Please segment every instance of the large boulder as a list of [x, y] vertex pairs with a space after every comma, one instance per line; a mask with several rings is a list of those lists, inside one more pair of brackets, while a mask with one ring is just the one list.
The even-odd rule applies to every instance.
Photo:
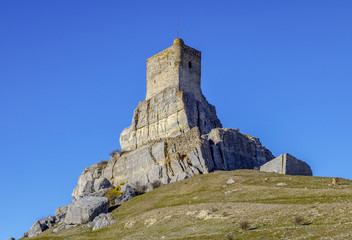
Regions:
[[65, 219], [65, 223], [68, 224], [81, 224], [86, 223], [93, 220], [93, 219], [101, 213], [106, 213], [108, 210], [108, 199], [104, 197], [103, 197], [84, 196], [80, 198], [71, 202], [68, 207], [67, 213]]
[[107, 226], [114, 223], [115, 222], [114, 218], [111, 213], [107, 213], [109, 214], [101, 214], [94, 219], [93, 222], [94, 226], [92, 230], [94, 230], [92, 231], [98, 230]]

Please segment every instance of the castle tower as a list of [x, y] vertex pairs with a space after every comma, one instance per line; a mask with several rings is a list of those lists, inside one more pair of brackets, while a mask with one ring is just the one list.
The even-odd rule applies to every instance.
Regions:
[[194, 127], [198, 127], [201, 134], [209, 133], [211, 129], [222, 126], [216, 114], [215, 107], [208, 103], [202, 93], [200, 85], [201, 71], [201, 52], [185, 45], [182, 39], [178, 38], [174, 40], [173, 45], [159, 53], [147, 59], [147, 88], [146, 99], [138, 104], [134, 112], [131, 126], [124, 129], [120, 136], [120, 144], [123, 151], [129, 151], [141, 146], [160, 139], [168, 138], [177, 136], [187, 132]]
[[159, 53], [147, 59], [147, 87], [146, 100], [150, 99], [158, 93], [169, 87], [176, 87], [177, 90], [191, 94], [199, 101], [203, 100], [200, 84], [201, 74], [201, 52], [185, 45], [182, 39], [178, 38], [174, 40], [173, 45]]

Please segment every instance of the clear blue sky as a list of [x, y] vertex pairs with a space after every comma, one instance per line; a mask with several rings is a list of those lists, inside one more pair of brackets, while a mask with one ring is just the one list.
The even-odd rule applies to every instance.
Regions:
[[0, 178], [2, 185], [0, 204], [0, 239], [18, 238], [40, 217], [53, 215], [57, 207], [66, 205], [72, 200], [71, 193], [85, 167], [109, 158], [109, 152], [119, 147], [119, 135], [122, 129], [130, 125], [133, 111], [139, 102], [145, 98], [146, 59], [171, 45], [177, 34], [177, 21], [180, 21], [180, 37], [190, 46], [202, 51], [202, 83], [203, 93], [211, 104], [215, 105], [224, 127], [238, 128], [243, 132], [260, 138], [262, 143], [276, 155], [287, 152], [307, 162], [316, 176], [335, 176], [352, 178], [351, 150], [352, 122], [351, 104], [352, 74], [352, 0], [326, 1], [322, 0], [312, 1], [181, 1], [93, 1], [1, 0], [0, 5], [0, 156], [2, 172]]

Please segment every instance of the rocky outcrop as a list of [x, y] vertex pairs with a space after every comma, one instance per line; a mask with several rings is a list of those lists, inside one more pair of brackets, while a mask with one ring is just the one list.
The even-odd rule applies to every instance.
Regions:
[[84, 194], [90, 195], [98, 197], [104, 197], [112, 185], [107, 178], [111, 179], [110, 174], [107, 174], [106, 170], [108, 166], [109, 161], [103, 161], [85, 169], [84, 173], [79, 177], [78, 185], [76, 187], [73, 191], [72, 195], [76, 200], [80, 196]]
[[56, 223], [57, 222], [57, 218], [54, 216], [50, 216], [47, 218], [45, 218], [40, 221], [37, 221], [34, 223], [29, 231], [24, 233], [24, 237], [32, 238], [40, 234], [44, 231], [48, 229], [53, 227]]
[[36, 221], [32, 226], [29, 232], [28, 233], [28, 237], [31, 238], [36, 236], [40, 234], [48, 228], [44, 225], [39, 222], [41, 221]]
[[107, 213], [108, 209], [108, 199], [104, 197], [83, 196], [71, 202], [68, 207], [66, 215], [65, 220], [64, 220], [66, 224], [78, 224], [87, 223], [92, 220], [101, 213]]
[[134, 112], [131, 126], [123, 130], [120, 136], [120, 144], [123, 152], [133, 150], [149, 142], [163, 138], [178, 136], [197, 126], [202, 134], [208, 133], [211, 129], [222, 126], [216, 115], [215, 107], [209, 104], [203, 96], [202, 102], [192, 97], [192, 95], [179, 91], [175, 88], [166, 88], [155, 96], [139, 103], [137, 108]]
[[287, 153], [285, 153], [261, 166], [259, 171], [269, 172], [273, 172], [282, 174], [295, 175], [299, 175], [312, 176], [312, 172], [310, 166], [306, 163], [303, 161], [298, 159]]
[[[93, 192], [92, 188], [86, 188], [87, 185], [91, 186], [94, 182], [104, 178], [109, 179], [112, 184], [116, 186], [123, 181], [131, 184], [138, 182], [145, 185], [160, 180], [164, 184], [185, 179], [191, 177], [196, 174], [202, 174], [217, 170], [251, 169], [258, 167], [275, 157], [263, 146], [258, 139], [242, 133], [237, 130], [221, 128], [214, 128], [207, 134], [202, 134], [197, 126], [179, 136], [166, 138], [152, 141], [134, 150], [118, 154], [110, 159], [109, 161], [94, 165], [86, 169], [80, 177], [78, 185], [72, 195], [77, 198], [80, 195]], [[94, 181], [92, 175], [96, 177]]]

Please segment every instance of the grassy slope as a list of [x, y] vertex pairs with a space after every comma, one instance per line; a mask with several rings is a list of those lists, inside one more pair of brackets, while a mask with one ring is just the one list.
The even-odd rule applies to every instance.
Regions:
[[[205, 175], [199, 175], [183, 181], [165, 185], [153, 191], [133, 199], [123, 204], [113, 212], [116, 219], [116, 223], [100, 230], [94, 232], [80, 226], [55, 233], [48, 230], [34, 239], [229, 239], [228, 235], [235, 239], [352, 239], [352, 181], [341, 179], [341, 185], [333, 187], [329, 186], [332, 178], [281, 175], [250, 170], [237, 170], [229, 172], [216, 172]], [[293, 221], [296, 215], [302, 215], [304, 220], [302, 225], [294, 226]], [[247, 220], [250, 224], [250, 229], [244, 232], [239, 226], [242, 220]], [[227, 186], [226, 181], [232, 177], [236, 182]], [[278, 186], [277, 183], [287, 183], [283, 186]], [[231, 190], [229, 194], [224, 193]]]

